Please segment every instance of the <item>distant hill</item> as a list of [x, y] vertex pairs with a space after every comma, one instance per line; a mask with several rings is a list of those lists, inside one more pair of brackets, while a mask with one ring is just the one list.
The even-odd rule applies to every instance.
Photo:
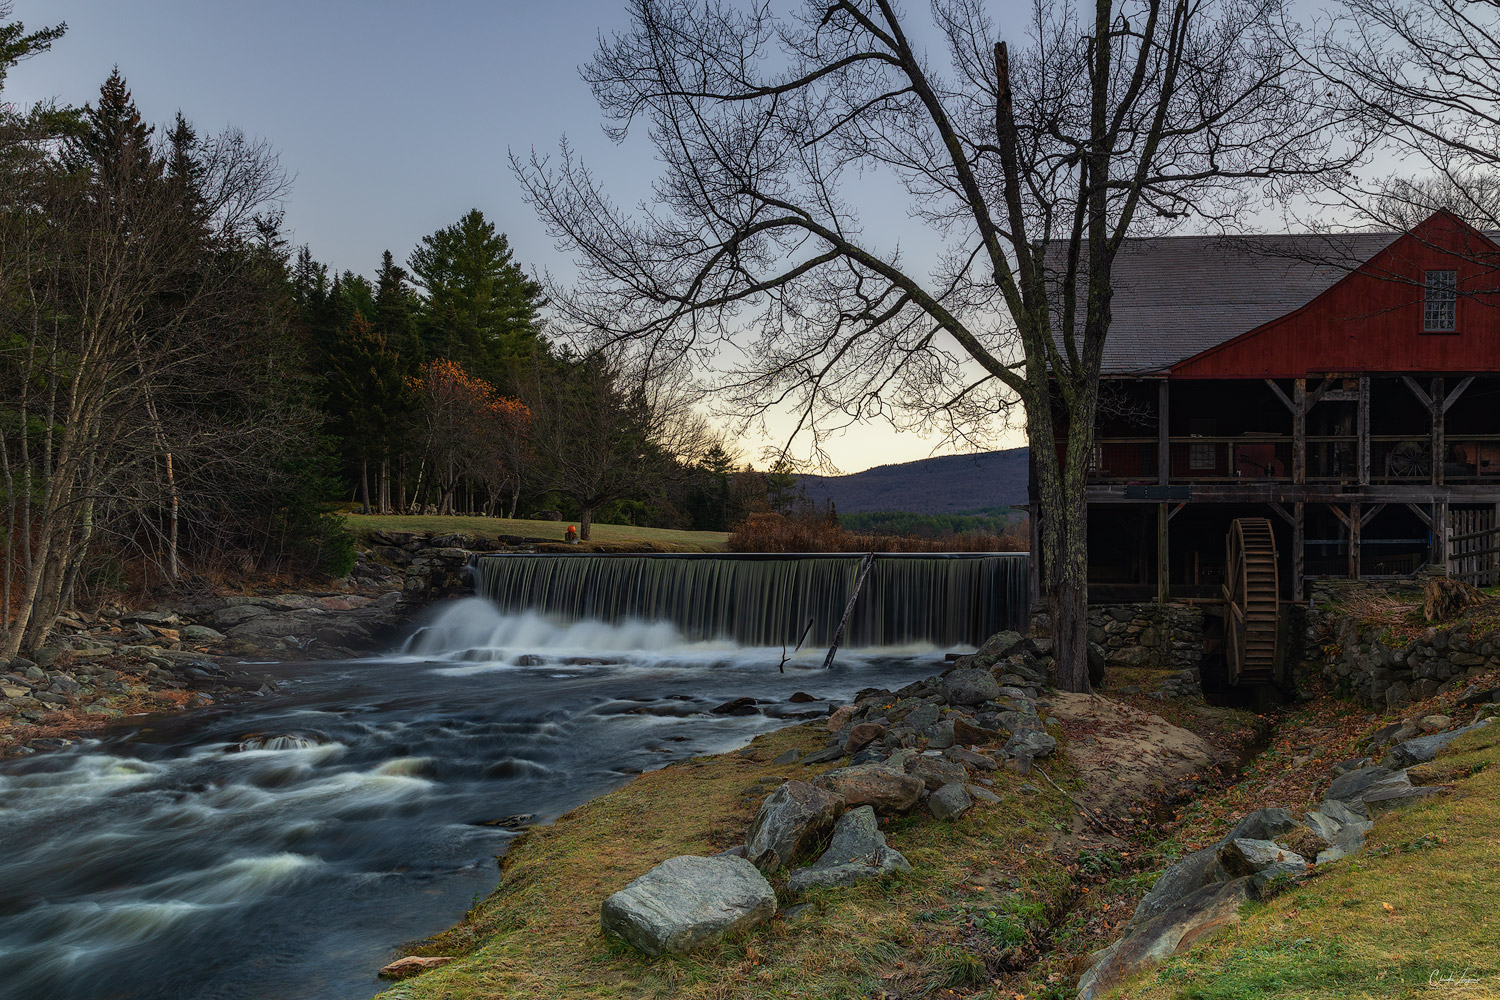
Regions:
[[831, 477], [807, 475], [799, 478], [810, 500], [820, 504], [830, 498], [840, 513], [882, 512], [893, 511], [926, 514], [948, 514], [978, 512], [1027, 502], [1027, 448], [1019, 448], [975, 454], [946, 456], [877, 467], [849, 475]]

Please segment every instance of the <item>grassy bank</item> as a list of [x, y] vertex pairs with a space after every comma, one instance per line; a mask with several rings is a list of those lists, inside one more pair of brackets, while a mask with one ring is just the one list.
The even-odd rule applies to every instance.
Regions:
[[1245, 921], [1117, 989], [1111, 996], [1161, 1000], [1235, 1000], [1266, 997], [1367, 1000], [1408, 997], [1500, 997], [1500, 879], [1495, 878], [1500, 851], [1500, 792], [1493, 769], [1500, 760], [1500, 725], [1461, 737], [1448, 752], [1413, 773], [1413, 781], [1452, 785], [1452, 791], [1379, 818], [1363, 853], [1320, 868], [1306, 884], [1267, 903], [1248, 906]]
[[[493, 540], [505, 536], [517, 536], [563, 542], [568, 522], [463, 516], [389, 515], [367, 515], [345, 514], [345, 521], [350, 531], [362, 540], [376, 530], [437, 533], [463, 533], [479, 539]], [[582, 545], [584, 549], [632, 545], [646, 551], [718, 552], [726, 550], [728, 533], [677, 530], [596, 523], [592, 525], [592, 540]]]
[[[980, 982], [991, 997], [989, 979], [1034, 959], [1042, 927], [1072, 899], [1074, 871], [1048, 851], [1056, 834], [1070, 825], [1067, 801], [1047, 785], [1001, 771], [995, 777], [1000, 804], [979, 804], [957, 823], [939, 823], [922, 812], [883, 825], [890, 844], [908, 857], [914, 870], [853, 888], [822, 890], [794, 899], [785, 890], [785, 872], [774, 878], [783, 906], [774, 921], [726, 943], [684, 956], [651, 960], [599, 933], [601, 900], [665, 858], [687, 853], [710, 854], [740, 842], [765, 792], [785, 778], [807, 778], [830, 767], [776, 766], [769, 762], [789, 748], [816, 750], [827, 738], [820, 726], [796, 726], [762, 736], [742, 753], [693, 759], [646, 775], [528, 834], [506, 855], [500, 886], [452, 930], [414, 950], [416, 954], [463, 955], [462, 960], [397, 986], [387, 996], [422, 1000], [509, 997], [627, 998], [825, 998], [970, 994]], [[1059, 764], [1053, 778], [1069, 783]]]

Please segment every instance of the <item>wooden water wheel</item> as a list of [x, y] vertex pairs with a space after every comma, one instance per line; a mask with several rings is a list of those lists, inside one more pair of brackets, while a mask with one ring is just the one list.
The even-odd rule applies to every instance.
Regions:
[[1229, 681], [1233, 685], [1275, 683], [1277, 656], [1279, 587], [1276, 549], [1271, 522], [1264, 518], [1241, 518], [1233, 521], [1227, 539], [1226, 579], [1224, 595], [1226, 601], [1225, 642]]

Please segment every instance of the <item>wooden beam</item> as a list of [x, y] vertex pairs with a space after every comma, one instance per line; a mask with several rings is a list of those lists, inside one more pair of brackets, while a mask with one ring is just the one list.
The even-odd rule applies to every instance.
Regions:
[[1475, 379], [1475, 376], [1467, 376], [1459, 382], [1459, 384], [1442, 400], [1442, 408], [1445, 413], [1459, 398]]
[[1346, 529], [1350, 526], [1350, 520], [1347, 514], [1336, 505], [1330, 504], [1330, 510], [1339, 521], [1343, 524]]
[[1296, 406], [1294, 403], [1277, 384], [1274, 379], [1266, 378], [1264, 382], [1289, 411], [1296, 413]]
[[1172, 519], [1188, 505], [1186, 501], [1179, 503], [1172, 507], [1168, 514], [1168, 521]]
[[1169, 380], [1163, 379], [1159, 382], [1158, 395], [1157, 464], [1158, 483], [1164, 485], [1170, 482], [1170, 473]]
[[1360, 376], [1358, 384], [1357, 435], [1357, 457], [1358, 481], [1361, 486], [1369, 485], [1370, 479], [1371, 443], [1371, 382], [1369, 376]]
[[1367, 512], [1362, 515], [1361, 522], [1361, 526], [1367, 525], [1377, 514], [1387, 506], [1385, 503], [1378, 503], [1369, 508]]
[[1158, 508], [1157, 585], [1157, 603], [1164, 603], [1168, 601], [1170, 584], [1169, 577], [1169, 526], [1170, 516], [1167, 503], [1159, 503]]
[[1307, 379], [1298, 377], [1294, 383], [1293, 428], [1293, 483], [1300, 485], [1305, 484], [1307, 464], [1306, 445], [1306, 419], [1308, 407], [1307, 394]]
[[1445, 437], [1444, 433], [1445, 427], [1444, 378], [1439, 376], [1432, 379], [1431, 400], [1432, 427], [1431, 432], [1431, 483], [1435, 486], [1442, 486], [1444, 478]]
[[1309, 409], [1322, 399], [1325, 394], [1331, 391], [1332, 383], [1332, 378], [1325, 377], [1315, 391], [1307, 398], [1306, 409]]
[[1293, 509], [1293, 600], [1299, 602], [1305, 599], [1304, 589], [1305, 585], [1305, 503], [1295, 503]]
[[1358, 580], [1360, 575], [1360, 551], [1361, 547], [1360, 536], [1362, 523], [1361, 512], [1361, 506], [1358, 502], [1350, 503], [1349, 516], [1347, 522], [1349, 533], [1348, 558], [1348, 575], [1350, 580]]
[[1403, 382], [1431, 414], [1434, 409], [1433, 399], [1411, 376], [1402, 376]]
[[1295, 524], [1295, 519], [1292, 513], [1288, 512], [1281, 503], [1272, 501], [1268, 506], [1285, 521], [1289, 524]]
[[1432, 529], [1432, 552], [1431, 565], [1442, 568], [1445, 573], [1450, 570], [1447, 539], [1448, 531], [1448, 501], [1445, 497], [1435, 499], [1432, 505], [1431, 525]]
[[1421, 508], [1418, 504], [1408, 502], [1404, 505], [1423, 522], [1422, 523], [1430, 528], [1433, 522], [1428, 513]]

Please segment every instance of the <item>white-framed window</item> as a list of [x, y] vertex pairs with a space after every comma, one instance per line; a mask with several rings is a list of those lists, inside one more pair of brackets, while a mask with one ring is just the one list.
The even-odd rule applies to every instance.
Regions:
[[1424, 306], [1424, 332], [1452, 332], [1456, 330], [1457, 272], [1453, 270], [1426, 270], [1425, 275]]
[[1216, 469], [1217, 446], [1213, 443], [1190, 443], [1189, 448], [1189, 470], [1201, 471], [1206, 470], [1210, 471]]

